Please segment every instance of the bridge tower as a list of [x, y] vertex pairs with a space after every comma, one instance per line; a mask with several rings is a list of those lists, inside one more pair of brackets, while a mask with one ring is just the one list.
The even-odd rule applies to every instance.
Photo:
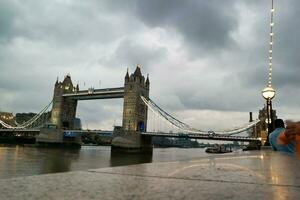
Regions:
[[114, 138], [112, 142], [112, 151], [121, 151], [123, 152], [127, 150], [131, 152], [148, 152], [152, 153], [152, 146], [151, 137], [143, 136], [139, 133], [147, 131], [147, 111], [148, 109], [144, 102], [142, 101], [141, 96], [145, 97], [147, 100], [149, 97], [149, 93], [150, 83], [148, 75], [146, 79], [142, 74], [139, 66], [137, 66], [134, 73], [129, 76], [128, 70], [125, 77], [124, 90], [123, 117], [122, 127], [115, 128], [114, 133]]
[[60, 128], [73, 129], [74, 127], [74, 122], [76, 114], [77, 101], [68, 98], [64, 98], [63, 95], [66, 94], [73, 93], [79, 90], [78, 85], [74, 88], [70, 75], [66, 75], [63, 81], [63, 82], [56, 81], [54, 89], [53, 104], [51, 115], [51, 122], [56, 125], [60, 130]]
[[[267, 136], [268, 129], [267, 131], [268, 126], [266, 122], [267, 118], [267, 111], [268, 113], [267, 107], [265, 104], [264, 106], [259, 112], [258, 119], [259, 117], [260, 121], [258, 124], [258, 129], [260, 133], [259, 135], [262, 139], [263, 144], [266, 140]], [[271, 125], [274, 129], [274, 124], [273, 122], [277, 119], [276, 110], [272, 110], [272, 114]]]
[[146, 81], [144, 76], [141, 73], [140, 67], [137, 67], [134, 73], [129, 76], [128, 70], [125, 77], [124, 92], [123, 116], [123, 129], [129, 131], [139, 131], [144, 132], [147, 128], [147, 108], [146, 106], [140, 97], [141, 95], [147, 99], [149, 98], [149, 88], [150, 84], [148, 75]]

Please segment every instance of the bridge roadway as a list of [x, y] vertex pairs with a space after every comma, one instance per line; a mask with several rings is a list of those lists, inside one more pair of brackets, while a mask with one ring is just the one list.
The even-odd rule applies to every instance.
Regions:
[[90, 88], [89, 90], [85, 90], [74, 92], [76, 93], [63, 94], [63, 97], [68, 98], [75, 100], [82, 100], [101, 99], [106, 99], [119, 98], [123, 98], [124, 96], [124, 87], [120, 87], [116, 88], [112, 88], [100, 89], [96, 89]]
[[252, 137], [238, 136], [222, 135], [218, 134], [212, 135], [207, 134], [189, 133], [186, 134], [182, 133], [172, 133], [154, 132], [143, 132], [142, 135], [154, 136], [165, 137], [181, 138], [200, 139], [213, 140], [232, 141], [242, 141], [246, 142], [257, 141], [261, 141], [261, 139], [259, 138]]
[[11, 132], [9, 133], [16, 132], [27, 132], [38, 133], [41, 131], [38, 129], [0, 129], [0, 132]]
[[[250, 137], [242, 136], [221, 135], [219, 134], [212, 135], [208, 134], [188, 133], [187, 134], [181, 133], [174, 133], [154, 132], [143, 132], [140, 134], [145, 135], [152, 136], [165, 137], [180, 138], [201, 139], [212, 140], [233, 141], [242, 141], [246, 142], [255, 141], [261, 141], [261, 138]], [[37, 134], [41, 131], [38, 129], [0, 129], [0, 133], [32, 133]], [[75, 133], [91, 133], [109, 135], [113, 136], [113, 131], [109, 131], [105, 130], [106, 131], [98, 130], [64, 130], [64, 133], [72, 132]]]
[[[144, 135], [153, 136], [165, 137], [182, 138], [201, 139], [213, 140], [232, 141], [243, 141], [247, 142], [254, 141], [261, 141], [261, 139], [260, 138], [250, 137], [240, 136], [222, 135], [218, 134], [212, 135], [207, 134], [187, 133], [189, 134], [179, 133], [173, 133], [153, 132], [143, 132], [140, 134]], [[93, 130], [65, 130], [64, 132], [84, 133], [91, 133], [109, 135], [113, 136], [113, 131], [109, 131]]]
[[4, 138], [15, 137], [24, 137], [28, 139], [33, 138], [37, 135], [39, 134], [40, 130], [38, 129], [0, 129], [0, 138]]

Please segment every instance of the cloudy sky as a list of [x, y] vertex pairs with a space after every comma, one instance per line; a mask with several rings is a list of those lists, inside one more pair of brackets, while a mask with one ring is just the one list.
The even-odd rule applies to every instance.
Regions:
[[[197, 128], [217, 130], [243, 124], [249, 120], [249, 111], [253, 111], [255, 117], [265, 103], [260, 92], [267, 84], [270, 0], [150, 0], [88, 0], [84, 1], [66, 0], [0, 0], [0, 110], [14, 112], [37, 112], [50, 101], [53, 95], [53, 87], [57, 77], [62, 80], [65, 74], [70, 73], [75, 84], [79, 83], [81, 90], [90, 87], [122, 87], [127, 67], [132, 72], [137, 64], [141, 65], [143, 74], [149, 73], [151, 82], [150, 97], [169, 113]], [[273, 67], [273, 87], [278, 91], [272, 105], [278, 111], [278, 116], [284, 119], [300, 119], [300, 81], [299, 52], [300, 18], [297, 14], [300, 8], [300, 1], [296, 0], [275, 1], [275, 17]], [[122, 107], [123, 100], [100, 100], [79, 102], [77, 114], [85, 127], [111, 129], [112, 125], [121, 123]]]

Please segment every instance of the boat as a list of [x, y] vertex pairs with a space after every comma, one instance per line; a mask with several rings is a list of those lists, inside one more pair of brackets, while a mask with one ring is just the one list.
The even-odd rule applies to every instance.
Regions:
[[224, 145], [214, 145], [216, 146], [206, 148], [205, 152], [208, 153], [219, 153], [217, 154], [222, 153], [228, 153], [232, 152], [231, 147], [229, 149], [225, 147], [227, 146]]

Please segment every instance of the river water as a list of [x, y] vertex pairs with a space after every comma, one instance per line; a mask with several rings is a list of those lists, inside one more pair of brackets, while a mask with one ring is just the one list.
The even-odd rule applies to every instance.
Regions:
[[111, 155], [110, 146], [82, 146], [82, 148], [77, 150], [73, 149], [52, 149], [29, 147], [20, 146], [16, 145], [17, 146], [0, 146], [0, 179], [24, 176], [71, 171], [108, 167], [136, 164], [154, 162], [177, 161], [195, 159], [209, 155], [205, 153], [204, 149], [200, 148], [154, 148], [152, 156], [131, 154], [117, 154]]

